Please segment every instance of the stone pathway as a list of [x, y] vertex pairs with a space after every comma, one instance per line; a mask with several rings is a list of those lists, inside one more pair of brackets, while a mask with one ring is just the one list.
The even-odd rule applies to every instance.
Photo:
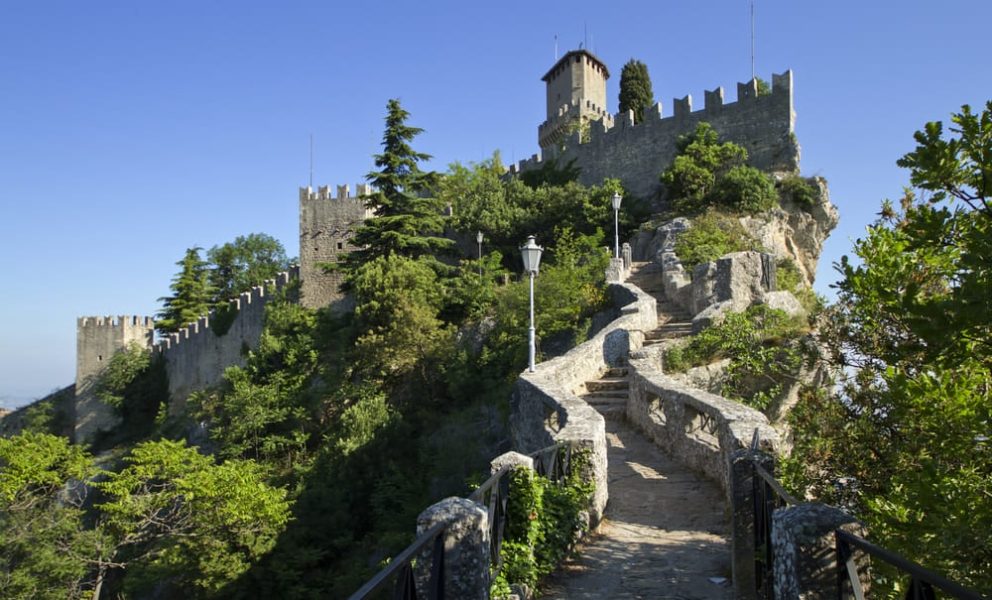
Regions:
[[718, 486], [677, 463], [619, 418], [609, 418], [607, 422], [610, 497], [604, 518], [597, 530], [580, 543], [576, 553], [543, 586], [541, 597], [559, 599], [649, 599], [664, 598], [728, 600], [732, 597], [728, 527], [723, 496]]
[[[542, 585], [542, 597], [557, 599], [685, 599], [728, 600], [732, 598], [730, 545], [725, 500], [719, 486], [676, 462], [627, 424], [624, 414], [628, 392], [627, 369], [617, 368], [608, 370], [599, 380], [587, 382], [585, 400], [606, 418], [610, 499], [598, 530], [586, 537], [569, 560]], [[646, 335], [645, 346], [692, 333], [689, 315], [664, 297], [660, 266], [649, 263], [635, 263], [630, 281], [657, 298], [659, 327]]]

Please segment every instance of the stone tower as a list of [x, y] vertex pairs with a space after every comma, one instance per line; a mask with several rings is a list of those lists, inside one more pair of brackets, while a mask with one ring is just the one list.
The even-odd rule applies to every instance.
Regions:
[[546, 121], [539, 126], [539, 144], [544, 155], [553, 155], [555, 145], [577, 125], [601, 119], [609, 114], [606, 109], [606, 81], [609, 77], [609, 72], [604, 63], [589, 51], [582, 49], [567, 52], [542, 78], [546, 85], [546, 104], [547, 114]]
[[371, 186], [358, 184], [356, 196], [351, 196], [348, 185], [338, 186], [336, 196], [331, 195], [330, 186], [320, 186], [315, 193], [310, 187], [300, 188], [299, 194], [300, 236], [300, 251], [301, 304], [310, 308], [320, 308], [330, 305], [339, 311], [348, 309], [347, 301], [338, 289], [343, 279], [340, 273], [327, 273], [322, 265], [338, 263], [350, 251], [358, 249], [349, 242], [355, 230], [372, 213], [367, 208], [363, 197], [371, 193]]
[[134, 342], [146, 348], [152, 348], [154, 329], [152, 317], [128, 316], [109, 317], [81, 317], [77, 319], [77, 359], [75, 393], [75, 418], [74, 441], [78, 443], [86, 443], [101, 431], [109, 430], [119, 424], [120, 418], [114, 409], [106, 405], [96, 397], [94, 387], [99, 376], [106, 368], [112, 356]]

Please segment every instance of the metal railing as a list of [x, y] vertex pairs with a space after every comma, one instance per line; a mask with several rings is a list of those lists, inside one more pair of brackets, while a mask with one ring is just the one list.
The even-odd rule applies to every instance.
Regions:
[[[393, 584], [390, 597], [394, 600], [414, 600], [421, 597], [416, 590], [414, 568], [417, 557], [425, 548], [432, 547], [430, 576], [425, 587], [428, 600], [441, 600], [445, 599], [444, 584], [444, 540], [445, 524], [441, 523], [422, 534], [361, 588], [350, 596], [348, 600], [363, 600], [376, 597], [375, 593], [385, 593], [391, 580]], [[501, 549], [507, 523], [511, 466], [506, 465], [492, 475], [470, 495], [469, 499], [487, 508], [490, 546], [490, 574], [495, 577], [502, 565]], [[537, 451], [528, 456], [533, 459], [535, 473], [559, 483], [571, 473], [572, 460], [572, 446], [568, 444], [556, 444]]]
[[[935, 600], [939, 597], [936, 591], [941, 590], [946, 596], [963, 600], [989, 600], [978, 593], [952, 581], [914, 562], [842, 529], [834, 529], [837, 572], [837, 599], [844, 600], [852, 597], [856, 600], [865, 600], [865, 592], [855, 550], [860, 550], [874, 559], [881, 560], [901, 573], [909, 576], [909, 582], [905, 596], [905, 600]], [[800, 502], [785, 490], [783, 486], [752, 457], [752, 496], [754, 503], [754, 516], [755, 580], [757, 597], [766, 600], [774, 599], [774, 584], [773, 567], [775, 558], [772, 541], [772, 513], [779, 508], [796, 505]], [[750, 449], [753, 453], [759, 450], [759, 434], [755, 429]]]
[[[754, 561], [756, 590], [758, 598], [769, 600], [774, 598], [773, 583], [774, 579], [773, 570], [774, 561], [772, 537], [772, 515], [777, 508], [798, 504], [797, 500], [785, 490], [777, 480], [752, 457], [753, 475], [751, 479], [752, 485], [753, 512], [755, 520], [754, 527]], [[760, 442], [758, 430], [755, 429], [751, 445], [751, 452], [757, 452]]]
[[982, 600], [983, 596], [925, 568], [920, 565], [851, 533], [839, 529], [835, 531], [838, 574], [838, 598], [844, 599], [852, 595], [857, 600], [864, 600], [865, 596], [859, 575], [855, 558], [854, 547], [875, 559], [879, 559], [910, 578], [905, 596], [906, 600], [935, 600], [938, 596], [936, 590], [940, 590], [948, 596], [962, 600]]
[[426, 591], [428, 600], [442, 600], [444, 596], [444, 538], [445, 524], [441, 523], [421, 534], [415, 541], [392, 560], [389, 565], [378, 573], [357, 591], [349, 597], [349, 600], [372, 598], [374, 593], [386, 590], [388, 582], [393, 581], [391, 597], [395, 600], [415, 600], [419, 597], [416, 589], [414, 571], [414, 560], [422, 550], [432, 544], [430, 576], [427, 583]]

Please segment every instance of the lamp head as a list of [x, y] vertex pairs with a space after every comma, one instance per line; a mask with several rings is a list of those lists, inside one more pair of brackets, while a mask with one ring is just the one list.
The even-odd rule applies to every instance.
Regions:
[[618, 211], [621, 205], [622, 200], [622, 196], [618, 193], [615, 192], [612, 197], [612, 206], [615, 211]]
[[476, 236], [476, 240], [478, 244], [482, 243], [484, 239], [483, 233], [480, 231], [478, 231]]
[[536, 244], [535, 236], [529, 236], [525, 245], [520, 248], [524, 266], [524, 271], [528, 273], [538, 273], [541, 254], [544, 249]]

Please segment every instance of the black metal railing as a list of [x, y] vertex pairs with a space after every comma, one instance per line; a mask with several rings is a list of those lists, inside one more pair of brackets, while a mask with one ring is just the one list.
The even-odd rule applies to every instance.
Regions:
[[[946, 596], [963, 600], [988, 600], [976, 592], [968, 589], [901, 556], [842, 529], [834, 529], [837, 572], [837, 599], [846, 600], [852, 597], [856, 600], [865, 600], [865, 592], [862, 580], [867, 578], [859, 571], [856, 548], [874, 559], [881, 560], [909, 579], [904, 600], [934, 600], [938, 598], [937, 590], [942, 591]], [[798, 500], [786, 491], [773, 475], [760, 465], [756, 454], [752, 455], [752, 492], [754, 515], [755, 580], [757, 597], [766, 600], [774, 599], [774, 554], [772, 540], [772, 513], [779, 508], [799, 504]], [[749, 449], [754, 453], [758, 450], [760, 440], [756, 429]]]
[[[392, 593], [389, 597], [395, 600], [413, 600], [421, 597], [415, 586], [414, 561], [422, 551], [431, 546], [431, 561], [430, 577], [425, 588], [427, 600], [441, 600], [445, 599], [444, 584], [444, 524], [439, 524], [417, 537], [415, 541], [392, 560], [390, 564], [348, 598], [351, 600], [360, 600], [384, 597], [392, 581]], [[469, 499], [487, 508], [490, 545], [490, 570], [492, 577], [498, 573], [502, 565], [501, 550], [507, 523], [507, 506], [509, 501], [511, 465], [503, 467], [491, 476], [470, 495]], [[561, 482], [571, 473], [572, 457], [572, 446], [568, 444], [554, 444], [528, 455], [534, 460], [534, 472], [555, 482]]]
[[[763, 468], [752, 455], [752, 491], [754, 522], [754, 561], [756, 590], [758, 598], [770, 600], [774, 597], [773, 583], [774, 579], [773, 571], [774, 559], [772, 539], [772, 516], [775, 510], [782, 507], [797, 504], [796, 499], [785, 490], [772, 474]], [[756, 452], [760, 444], [759, 434], [756, 428], [751, 445], [752, 452]]]
[[414, 561], [419, 553], [431, 545], [431, 562], [430, 575], [426, 584], [426, 600], [443, 600], [445, 596], [444, 591], [444, 538], [445, 524], [441, 523], [420, 535], [415, 541], [392, 560], [390, 564], [349, 597], [349, 600], [359, 600], [380, 597], [373, 594], [386, 591], [389, 583], [393, 583], [390, 597], [394, 600], [415, 600], [420, 597], [416, 589], [414, 569]]
[[925, 568], [920, 565], [851, 533], [839, 529], [835, 531], [838, 575], [838, 598], [843, 599], [853, 596], [857, 600], [864, 600], [865, 594], [859, 574], [854, 549], [860, 550], [874, 559], [881, 560], [904, 576], [908, 576], [909, 580], [905, 596], [905, 600], [935, 600], [939, 597], [936, 590], [942, 591], [946, 596], [964, 600], [982, 600], [984, 596]]

